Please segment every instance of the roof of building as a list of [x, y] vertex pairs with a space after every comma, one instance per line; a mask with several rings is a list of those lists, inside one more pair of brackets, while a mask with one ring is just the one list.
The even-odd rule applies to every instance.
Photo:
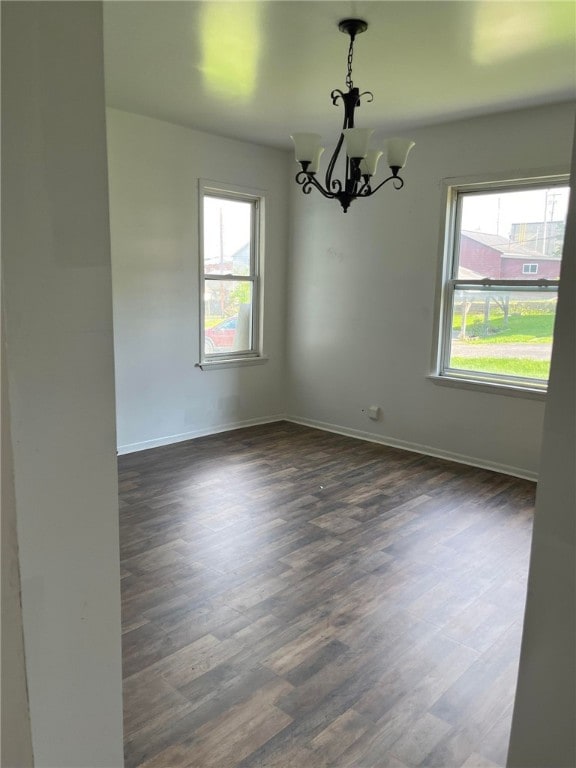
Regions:
[[511, 242], [506, 238], [500, 235], [473, 231], [466, 230], [462, 230], [461, 234], [469, 238], [500, 252], [503, 257], [514, 258], [528, 258], [533, 259], [559, 261], [561, 257], [541, 253], [541, 252], [532, 250], [519, 243]]
[[494, 248], [495, 250], [502, 251], [509, 246], [509, 239], [499, 235], [475, 231], [462, 230], [461, 234], [490, 247]]

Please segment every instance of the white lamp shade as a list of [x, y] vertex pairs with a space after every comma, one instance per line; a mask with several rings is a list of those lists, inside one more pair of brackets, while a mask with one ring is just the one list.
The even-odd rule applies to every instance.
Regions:
[[320, 159], [321, 155], [325, 150], [325, 148], [320, 146], [316, 150], [314, 156], [307, 169], [307, 173], [317, 173], [319, 169]]
[[387, 141], [387, 162], [390, 167], [397, 167], [401, 168], [405, 166], [408, 154], [410, 152], [411, 148], [415, 146], [415, 142], [409, 139], [398, 138], [394, 138]]
[[366, 156], [368, 149], [368, 144], [371, 136], [374, 131], [373, 129], [349, 128], [343, 130], [346, 142], [346, 151], [349, 158], [363, 158]]
[[367, 151], [365, 158], [360, 161], [360, 172], [364, 175], [373, 176], [376, 172], [378, 162], [384, 151], [375, 149]]
[[296, 160], [299, 162], [313, 162], [317, 152], [321, 147], [321, 135], [314, 133], [293, 133], [290, 138], [294, 141]]

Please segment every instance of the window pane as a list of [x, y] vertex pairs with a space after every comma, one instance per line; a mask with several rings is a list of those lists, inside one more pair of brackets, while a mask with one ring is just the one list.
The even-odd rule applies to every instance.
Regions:
[[228, 354], [232, 352], [245, 352], [252, 351], [253, 342], [252, 337], [252, 283], [248, 281], [204, 280], [204, 340], [205, 354]]
[[233, 200], [208, 196], [204, 196], [204, 266], [205, 274], [232, 274], [237, 276], [250, 275], [252, 271], [250, 260], [250, 246], [252, 227], [252, 219], [253, 203], [245, 201]]
[[557, 295], [549, 292], [532, 290], [521, 292], [493, 291], [480, 291], [472, 289], [456, 289], [454, 295], [449, 363], [451, 369], [466, 370], [512, 377], [521, 377], [544, 380], [548, 380]]
[[501, 190], [488, 193], [462, 193], [460, 199], [460, 230], [457, 234], [459, 249], [455, 272], [455, 276], [460, 279], [477, 279], [486, 278], [512, 280], [541, 279], [559, 279], [569, 191], [568, 187], [552, 186], [513, 191]]

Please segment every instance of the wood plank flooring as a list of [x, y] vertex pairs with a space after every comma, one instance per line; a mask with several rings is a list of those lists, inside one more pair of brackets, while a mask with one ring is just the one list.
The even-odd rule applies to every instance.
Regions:
[[535, 487], [531, 482], [281, 422], [203, 438], [120, 458], [125, 754], [127, 768], [492, 768], [505, 764], [520, 644]]

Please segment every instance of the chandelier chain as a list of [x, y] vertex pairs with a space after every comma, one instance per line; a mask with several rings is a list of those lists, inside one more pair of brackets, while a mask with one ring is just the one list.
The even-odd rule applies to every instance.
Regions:
[[350, 43], [348, 53], [347, 64], [347, 68], [346, 85], [349, 89], [353, 89], [352, 71], [353, 55], [354, 37], [355, 36], [351, 35]]

